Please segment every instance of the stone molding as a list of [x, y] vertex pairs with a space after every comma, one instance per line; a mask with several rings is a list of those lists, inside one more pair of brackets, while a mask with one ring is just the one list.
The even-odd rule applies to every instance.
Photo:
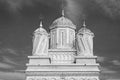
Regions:
[[29, 78], [26, 80], [100, 80], [97, 78], [93, 78], [89, 77], [88, 79], [88, 77], [86, 78], [82, 77], [84, 78], [79, 77], [81, 78], [69, 78], [71, 79], [65, 78], [59, 78], [59, 79], [55, 77], [56, 78]]
[[50, 59], [50, 57], [48, 56], [28, 56], [28, 58], [30, 58], [37, 59], [35, 58], [42, 59]]
[[84, 60], [84, 58], [87, 59], [97, 59], [97, 56], [74, 56], [74, 58], [79, 59], [83, 58]]
[[48, 52], [76, 52], [76, 49], [71, 49], [67, 48], [69, 49], [65, 48], [67, 49], [49, 49]]
[[98, 76], [99, 74], [99, 72], [95, 71], [97, 72], [91, 72], [93, 71], [89, 72], [49, 72], [45, 71], [47, 72], [35, 71], [37, 72], [33, 71], [26, 71], [26, 75], [31, 76]]
[[60, 66], [71, 67], [69, 66], [73, 67], [71, 66], [75, 67], [79, 67], [90, 66], [99, 66], [99, 64], [97, 63], [95, 64], [89, 64], [85, 65], [81, 64], [45, 64], [41, 65], [33, 64], [35, 65], [29, 64], [25, 64], [28, 66], [38, 66], [47, 67]]

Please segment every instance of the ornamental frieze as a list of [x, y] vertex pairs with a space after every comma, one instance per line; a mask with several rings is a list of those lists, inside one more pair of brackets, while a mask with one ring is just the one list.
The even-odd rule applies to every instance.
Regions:
[[31, 72], [27, 71], [26, 74], [26, 75], [31, 76], [33, 75], [34, 77], [34, 75], [39, 76], [98, 76], [100, 74], [97, 72], [39, 72], [29, 71]]

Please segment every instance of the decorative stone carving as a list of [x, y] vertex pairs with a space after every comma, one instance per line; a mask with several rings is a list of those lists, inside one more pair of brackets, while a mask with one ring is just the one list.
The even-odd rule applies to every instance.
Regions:
[[51, 63], [73, 63], [74, 61], [74, 54], [77, 52], [74, 50], [68, 50], [70, 49], [66, 50], [68, 49], [62, 50], [51, 49], [50, 51], [49, 49], [49, 55], [51, 58]]

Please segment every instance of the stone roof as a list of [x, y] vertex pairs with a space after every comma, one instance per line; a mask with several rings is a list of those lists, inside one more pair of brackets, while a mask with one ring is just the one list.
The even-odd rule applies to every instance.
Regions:
[[94, 33], [89, 29], [85, 27], [81, 28], [78, 32], [78, 34], [89, 34], [94, 35]]
[[76, 29], [76, 27], [71, 20], [63, 16], [59, 18], [54, 21], [53, 22], [51, 26], [50, 25], [50, 29], [58, 27], [67, 28], [65, 27]]

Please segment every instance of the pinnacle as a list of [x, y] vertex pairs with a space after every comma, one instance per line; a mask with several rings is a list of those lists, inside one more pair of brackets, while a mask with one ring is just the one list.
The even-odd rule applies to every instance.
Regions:
[[43, 24], [42, 26], [42, 21], [40, 21], [40, 26], [42, 29]]

